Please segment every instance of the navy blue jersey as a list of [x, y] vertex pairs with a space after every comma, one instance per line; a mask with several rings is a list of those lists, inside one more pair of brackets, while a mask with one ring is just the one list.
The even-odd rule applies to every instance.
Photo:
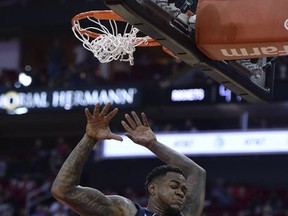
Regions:
[[137, 204], [135, 204], [135, 205], [138, 210], [137, 214], [134, 216], [159, 216], [155, 213], [151, 212], [145, 208], [143, 208]]
[[[158, 214], [151, 212], [145, 208], [142, 207], [137, 204], [135, 204], [135, 205], [138, 210], [138, 211], [135, 216], [158, 216]], [[179, 216], [183, 215], [181, 213], [180, 212]]]

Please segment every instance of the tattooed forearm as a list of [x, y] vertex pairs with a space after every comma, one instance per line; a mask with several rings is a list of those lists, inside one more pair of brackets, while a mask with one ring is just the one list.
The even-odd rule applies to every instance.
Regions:
[[73, 190], [69, 195], [69, 200], [70, 200], [74, 201], [69, 203], [71, 208], [72, 208], [76, 211], [84, 215], [85, 215], [83, 212], [100, 215], [112, 215], [113, 209], [112, 210], [111, 200], [106, 198], [106, 197], [99, 192], [99, 193], [89, 188], [81, 188], [81, 190]]
[[96, 141], [85, 136], [84, 136], [71, 153], [66, 160], [60, 170], [53, 184], [52, 188], [56, 188], [64, 193], [71, 189], [72, 186], [78, 185], [80, 180], [82, 168], [84, 163], [95, 144], [97, 142]]

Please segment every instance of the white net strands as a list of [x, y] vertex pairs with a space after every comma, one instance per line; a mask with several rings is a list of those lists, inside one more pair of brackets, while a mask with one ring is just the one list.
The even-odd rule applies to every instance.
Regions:
[[[110, 29], [105, 26], [101, 21], [103, 22], [103, 20], [96, 19], [89, 17], [86, 18], [93, 23], [93, 26], [85, 27], [81, 27], [79, 20], [75, 21], [75, 22], [72, 28], [73, 32], [78, 39], [83, 43], [83, 47], [88, 50], [92, 52], [97, 59], [102, 63], [106, 63], [110, 62], [114, 60], [127, 61], [132, 65], [134, 64], [134, 58], [133, 54], [138, 46], [144, 43], [147, 43], [150, 38], [149, 36], [142, 37], [138, 37], [139, 30], [128, 23], [127, 22], [123, 33], [118, 32], [117, 21], [113, 20], [108, 20], [109, 26], [110, 24]], [[87, 32], [97, 33], [99, 36], [95, 38], [88, 34]]]

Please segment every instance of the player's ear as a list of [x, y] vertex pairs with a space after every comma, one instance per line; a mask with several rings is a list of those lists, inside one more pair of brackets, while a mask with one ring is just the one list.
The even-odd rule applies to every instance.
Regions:
[[148, 186], [149, 195], [151, 196], [155, 195], [156, 186], [155, 182], [150, 182], [150, 184]]

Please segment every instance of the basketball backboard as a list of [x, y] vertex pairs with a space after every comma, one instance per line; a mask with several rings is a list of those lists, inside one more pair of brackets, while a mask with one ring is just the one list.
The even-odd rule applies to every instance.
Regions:
[[236, 94], [240, 96], [245, 100], [249, 102], [273, 101], [274, 70], [273, 61], [270, 61], [268, 65], [265, 59], [259, 59], [263, 63], [260, 69], [260, 72], [255, 73], [253, 66], [249, 59], [231, 60], [213, 60], [205, 55], [197, 48], [195, 40], [196, 30], [191, 29], [183, 19], [176, 17], [157, 2], [167, 2], [169, 1], [143, 0], [104, 0], [105, 4], [112, 10], [132, 25], [136, 27], [142, 32], [153, 38], [171, 51], [187, 64], [198, 68], [213, 79], [226, 87]]

